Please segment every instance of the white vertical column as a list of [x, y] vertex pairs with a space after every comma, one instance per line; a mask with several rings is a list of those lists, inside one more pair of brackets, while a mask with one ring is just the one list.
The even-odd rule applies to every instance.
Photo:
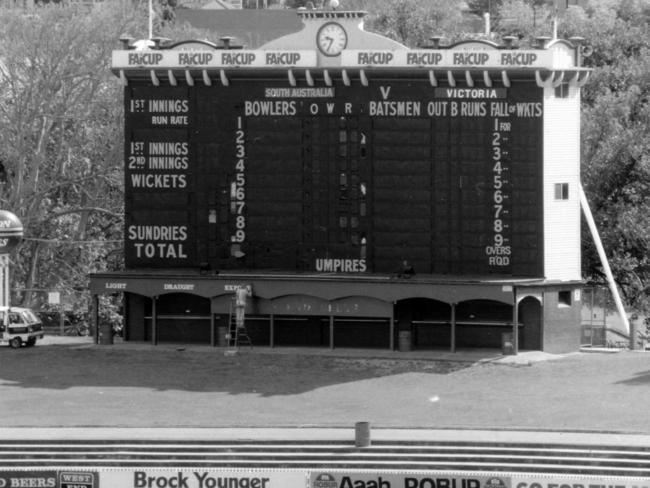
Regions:
[[0, 257], [0, 306], [10, 306], [9, 295], [9, 254], [1, 254]]
[[579, 185], [579, 192], [581, 207], [593, 239], [607, 279], [608, 284], [616, 305], [617, 310], [625, 328], [628, 333], [630, 332], [630, 326], [626, 311], [620, 296], [617, 285], [612, 272], [601, 240], [585, 193], [581, 185]]

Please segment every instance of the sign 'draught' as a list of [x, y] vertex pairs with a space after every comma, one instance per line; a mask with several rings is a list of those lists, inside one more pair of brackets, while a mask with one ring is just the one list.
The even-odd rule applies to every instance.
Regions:
[[19, 243], [23, 235], [23, 225], [16, 215], [8, 211], [0, 210], [0, 254], [6, 254], [13, 250]]

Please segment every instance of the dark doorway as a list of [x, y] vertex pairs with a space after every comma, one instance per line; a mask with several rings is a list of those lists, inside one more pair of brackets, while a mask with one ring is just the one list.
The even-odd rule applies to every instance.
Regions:
[[519, 304], [518, 311], [519, 309], [518, 318], [519, 323], [523, 325], [522, 337], [520, 338], [520, 342], [522, 349], [531, 350], [541, 350], [542, 338], [541, 315], [541, 305], [538, 299], [531, 297], [525, 297]]

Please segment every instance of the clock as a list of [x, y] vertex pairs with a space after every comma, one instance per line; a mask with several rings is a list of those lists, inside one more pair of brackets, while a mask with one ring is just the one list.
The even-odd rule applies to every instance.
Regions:
[[339, 24], [335, 22], [329, 22], [321, 26], [318, 31], [316, 40], [319, 50], [326, 56], [338, 56], [346, 48], [348, 39], [345, 29]]

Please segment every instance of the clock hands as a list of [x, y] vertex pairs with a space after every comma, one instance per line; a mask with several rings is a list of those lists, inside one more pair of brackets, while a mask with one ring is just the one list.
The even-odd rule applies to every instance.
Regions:
[[317, 45], [321, 52], [327, 56], [338, 56], [345, 49], [347, 42], [347, 35], [343, 27], [336, 23], [331, 22], [324, 25], [318, 30], [316, 41]]

